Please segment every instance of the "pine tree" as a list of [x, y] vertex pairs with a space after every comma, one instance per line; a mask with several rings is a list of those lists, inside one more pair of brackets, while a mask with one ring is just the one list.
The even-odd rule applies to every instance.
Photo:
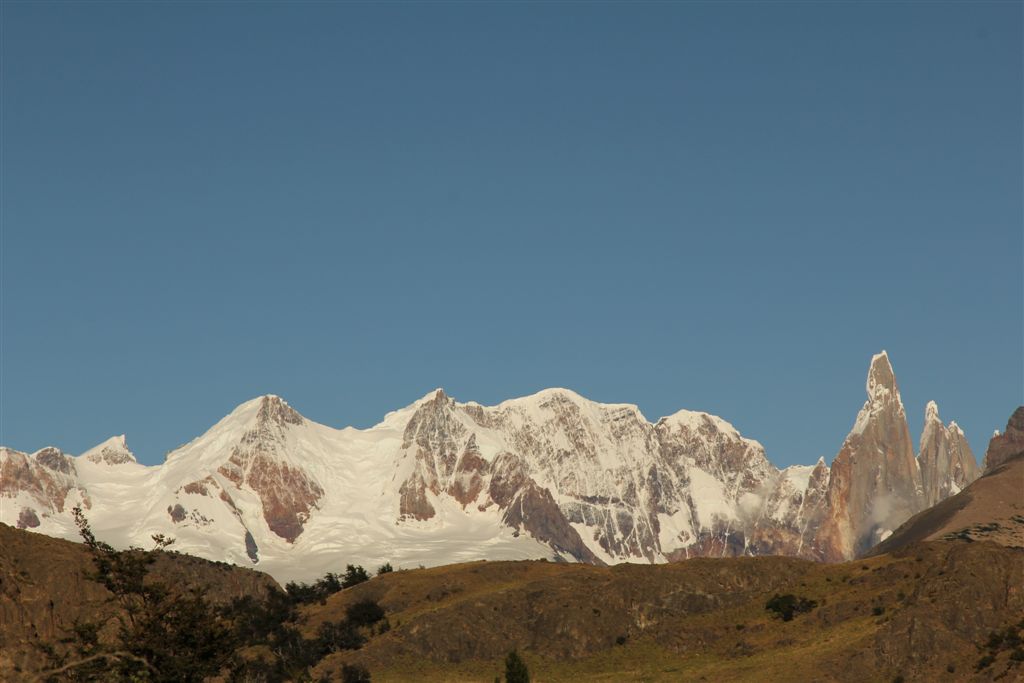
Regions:
[[529, 673], [525, 663], [518, 654], [516, 650], [512, 650], [507, 656], [505, 662], [505, 677], [506, 683], [529, 683], [530, 679]]

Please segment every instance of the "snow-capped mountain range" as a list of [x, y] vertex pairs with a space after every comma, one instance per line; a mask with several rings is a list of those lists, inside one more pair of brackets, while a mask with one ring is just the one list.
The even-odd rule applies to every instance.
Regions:
[[0, 447], [0, 521], [50, 535], [76, 539], [70, 510], [81, 504], [98, 536], [118, 546], [149, 546], [152, 533], [172, 535], [179, 551], [263, 569], [280, 580], [309, 579], [355, 562], [372, 568], [388, 560], [396, 566], [432, 565], [479, 559], [549, 558], [598, 563], [671, 561], [694, 556], [785, 554], [829, 561], [851, 558], [876, 543], [913, 514], [959, 491], [979, 475], [974, 456], [957, 424], [942, 425], [935, 403], [928, 403], [919, 456], [914, 455], [904, 408], [887, 354], [872, 358], [867, 385], [868, 398], [830, 469], [822, 458], [814, 466], [773, 467], [759, 442], [743, 437], [729, 422], [707, 413], [682, 411], [650, 423], [633, 404], [598, 404], [566, 389], [550, 389], [491, 407], [458, 402], [438, 389], [368, 429], [336, 429], [307, 420], [277, 396], [267, 395], [245, 402], [196, 439], [170, 453], [162, 465], [147, 467], [136, 462], [123, 436], [113, 437], [75, 458], [51, 446], [31, 454]]

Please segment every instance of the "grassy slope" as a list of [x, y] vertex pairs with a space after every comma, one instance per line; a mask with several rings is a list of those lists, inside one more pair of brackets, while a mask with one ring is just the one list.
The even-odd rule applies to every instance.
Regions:
[[[977, 674], [974, 668], [988, 632], [1024, 617], [1024, 553], [986, 543], [937, 543], [911, 547], [906, 552], [838, 565], [824, 565], [783, 558], [704, 559], [657, 567], [629, 565], [608, 568], [535, 562], [466, 564], [389, 574], [332, 597], [325, 606], [308, 607], [305, 626], [311, 631], [322, 621], [340, 619], [345, 606], [358, 599], [375, 598], [386, 608], [393, 628], [357, 652], [335, 654], [322, 661], [316, 673], [335, 673], [343, 662], [357, 661], [369, 667], [376, 681], [491, 681], [503, 671], [503, 653], [517, 646], [537, 681], [765, 681], [890, 681], [901, 674], [907, 681], [986, 680], [1005, 671], [1004, 680], [1014, 681], [1021, 671], [1005, 653], [991, 666]], [[816, 609], [789, 622], [773, 619], [763, 605], [775, 592], [796, 594], [819, 601]]]

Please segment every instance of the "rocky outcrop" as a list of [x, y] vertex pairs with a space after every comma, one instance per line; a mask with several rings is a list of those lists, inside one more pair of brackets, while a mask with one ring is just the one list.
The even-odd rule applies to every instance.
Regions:
[[5, 498], [29, 501], [44, 514], [65, 512], [68, 496], [76, 492], [84, 506], [88, 507], [90, 503], [86, 490], [79, 485], [77, 474], [73, 459], [56, 448], [47, 447], [33, 454], [28, 454], [0, 446], [0, 500]]
[[86, 452], [79, 457], [92, 463], [111, 465], [119, 465], [136, 462], [134, 455], [128, 448], [125, 435], [120, 435], [111, 438]]
[[832, 464], [826, 501], [827, 511], [816, 540], [822, 550], [822, 559], [833, 561], [850, 558], [876, 544], [907, 519], [922, 508], [921, 480], [914, 454], [904, 409], [894, 373], [885, 351], [872, 357], [866, 387], [868, 398], [858, 415], [854, 426]]
[[925, 423], [920, 442], [918, 461], [921, 474], [923, 497], [922, 509], [930, 507], [961, 491], [979, 476], [977, 463], [963, 432], [954, 421], [945, 427], [939, 418], [938, 405], [933, 400], [926, 405]]
[[1004, 433], [994, 435], [990, 441], [984, 459], [984, 472], [990, 472], [1012, 458], [1024, 452], [1024, 406], [1019, 406], [1008, 420]]
[[22, 529], [30, 529], [40, 526], [40, 521], [34, 509], [28, 507], [24, 507], [19, 514], [17, 524], [17, 528]]

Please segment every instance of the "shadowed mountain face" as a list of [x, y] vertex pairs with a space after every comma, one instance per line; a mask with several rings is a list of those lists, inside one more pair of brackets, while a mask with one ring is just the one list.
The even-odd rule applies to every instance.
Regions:
[[169, 454], [162, 466], [145, 467], [136, 462], [123, 437], [115, 437], [76, 458], [49, 447], [31, 455], [0, 447], [0, 521], [51, 535], [75, 538], [68, 509], [76, 503], [86, 508], [96, 531], [119, 547], [145, 543], [153, 532], [174, 536], [181, 551], [263, 569], [282, 579], [310, 579], [336, 567], [338, 557], [363, 564], [432, 565], [477, 559], [551, 558], [596, 563], [673, 561], [693, 557], [777, 554], [831, 561], [846, 559], [869, 548], [916, 512], [959, 491], [977, 475], [972, 455], [956, 423], [944, 427], [931, 403], [916, 459], [894, 371], [885, 352], [873, 357], [867, 379], [867, 399], [831, 468], [825, 462], [777, 470], [760, 445], [717, 416], [684, 410], [650, 423], [633, 405], [594, 403], [566, 389], [552, 389], [490, 407], [456, 401], [439, 389], [366, 430], [335, 429], [307, 420], [278, 396], [264, 396], [243, 404], [199, 437]]

